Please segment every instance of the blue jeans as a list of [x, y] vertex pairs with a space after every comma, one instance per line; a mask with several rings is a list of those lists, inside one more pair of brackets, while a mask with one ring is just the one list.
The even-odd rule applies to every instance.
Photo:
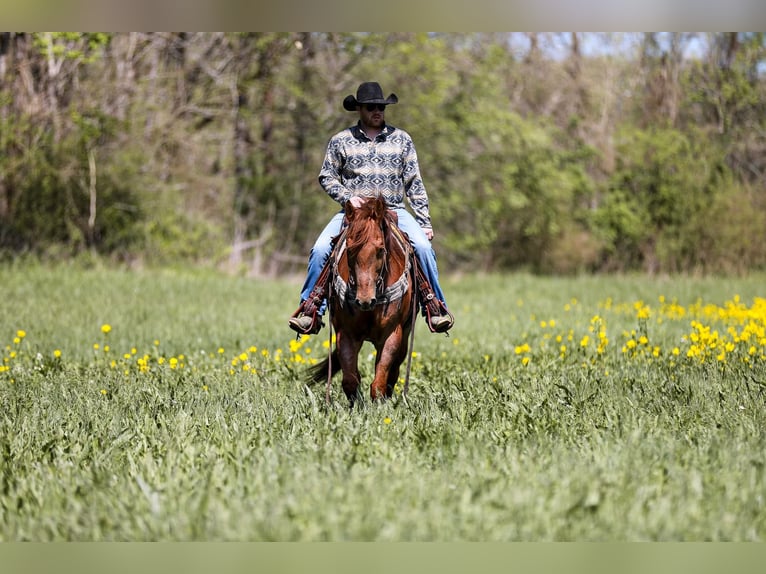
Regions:
[[[395, 208], [399, 228], [407, 234], [414, 249], [420, 267], [424, 272], [437, 298], [446, 305], [446, 301], [438, 280], [438, 272], [435, 253], [430, 242], [412, 215], [404, 208]], [[305, 301], [309, 296], [332, 250], [331, 239], [340, 233], [345, 212], [341, 211], [332, 218], [318, 237], [309, 255], [307, 276], [301, 292], [301, 302]], [[321, 315], [326, 311], [326, 301], [323, 302], [319, 310]]]

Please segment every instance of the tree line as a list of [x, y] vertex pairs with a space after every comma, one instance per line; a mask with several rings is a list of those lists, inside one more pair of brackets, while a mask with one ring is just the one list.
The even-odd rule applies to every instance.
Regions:
[[5, 260], [25, 255], [53, 259], [95, 255], [134, 264], [198, 263], [269, 276], [303, 270], [312, 241], [337, 207], [321, 190], [316, 180], [329, 136], [357, 120], [340, 103], [363, 81], [374, 80], [399, 97], [386, 119], [413, 134], [431, 204], [437, 254], [444, 270], [487, 271], [521, 269], [542, 273], [641, 271], [653, 273], [741, 273], [766, 267], [766, 36], [762, 33], [545, 34], [541, 33], [20, 33], [0, 32], [0, 252]]

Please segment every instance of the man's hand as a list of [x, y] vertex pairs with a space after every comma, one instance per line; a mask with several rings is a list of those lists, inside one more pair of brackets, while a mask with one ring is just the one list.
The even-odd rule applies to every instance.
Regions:
[[360, 208], [364, 200], [364, 198], [359, 196], [352, 196], [348, 200], [355, 209], [356, 209]]
[[432, 229], [428, 228], [423, 229], [423, 230], [426, 236], [429, 241], [433, 239], [434, 234]]

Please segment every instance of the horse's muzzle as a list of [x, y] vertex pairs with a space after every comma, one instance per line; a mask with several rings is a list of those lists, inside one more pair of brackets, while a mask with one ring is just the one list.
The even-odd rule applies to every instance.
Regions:
[[364, 301], [357, 298], [354, 301], [355, 305], [364, 311], [368, 311], [374, 308], [377, 302], [376, 298], [372, 298]]

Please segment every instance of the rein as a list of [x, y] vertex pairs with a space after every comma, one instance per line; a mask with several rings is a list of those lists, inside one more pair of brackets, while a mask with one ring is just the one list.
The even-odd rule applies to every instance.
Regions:
[[401, 296], [402, 298], [407, 289], [407, 274], [412, 270], [412, 278], [411, 301], [412, 309], [410, 338], [408, 348], [408, 355], [404, 386], [402, 391], [402, 395], [406, 403], [408, 391], [411, 371], [412, 357], [414, 346], [414, 337], [416, 328], [417, 312], [417, 291], [416, 287], [417, 267], [418, 263], [414, 251], [409, 242], [397, 225], [393, 225], [389, 228], [406, 255], [406, 262], [404, 272], [398, 283], [404, 279], [404, 286]]
[[328, 405], [330, 404], [330, 392], [332, 377], [332, 332], [333, 328], [331, 310], [332, 305], [330, 303], [332, 296], [332, 281], [328, 281], [328, 286], [327, 304], [328, 322], [328, 330], [329, 334], [328, 339], [328, 368], [327, 373], [326, 394], [325, 398]]
[[411, 255], [413, 259], [413, 278], [412, 301], [412, 307], [411, 328], [409, 345], [408, 350], [408, 357], [404, 385], [402, 392], [403, 398], [406, 404], [411, 370], [412, 357], [414, 346], [414, 339], [417, 315], [417, 291], [414, 287], [415, 283], [414, 278], [416, 276], [417, 268], [417, 259], [414, 254]]

